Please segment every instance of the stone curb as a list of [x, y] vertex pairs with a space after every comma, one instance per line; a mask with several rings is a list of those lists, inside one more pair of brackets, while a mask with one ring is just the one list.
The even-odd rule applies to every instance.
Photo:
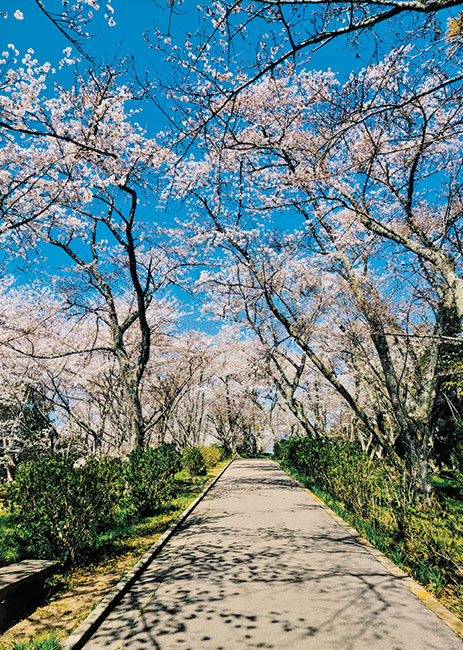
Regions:
[[[400, 579], [403, 584], [429, 609], [449, 627], [452, 629], [459, 638], [463, 638], [463, 622], [442, 604], [435, 597], [400, 568], [390, 559], [375, 547], [354, 528], [350, 525], [336, 513], [319, 497], [313, 493], [299, 481], [286, 472], [285, 473], [316, 501], [325, 511], [330, 516], [350, 534], [376, 558], [391, 574]], [[276, 464], [282, 469], [280, 465]]]
[[130, 570], [103, 599], [97, 606], [68, 638], [63, 645], [63, 650], [80, 650], [90, 638], [103, 621], [111, 612], [140, 575], [174, 534], [201, 501], [229, 467], [235, 459], [231, 459], [215, 478], [181, 515], [177, 521], [172, 524]]

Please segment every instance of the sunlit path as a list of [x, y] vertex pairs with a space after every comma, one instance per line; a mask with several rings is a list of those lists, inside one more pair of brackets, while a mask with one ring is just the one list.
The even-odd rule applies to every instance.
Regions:
[[304, 491], [269, 460], [241, 460], [234, 462], [196, 510], [85, 647], [89, 650], [104, 648], [207, 650], [237, 650], [249, 648], [331, 650], [367, 649], [402, 650], [463, 650], [463, 645], [445, 625], [340, 526]]

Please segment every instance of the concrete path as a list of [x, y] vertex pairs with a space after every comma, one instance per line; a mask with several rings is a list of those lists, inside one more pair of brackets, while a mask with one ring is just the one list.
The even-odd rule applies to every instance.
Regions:
[[463, 650], [463, 643], [395, 577], [337, 523], [306, 493], [270, 460], [243, 460], [234, 462], [144, 574], [86, 645], [85, 650], [113, 649], [148, 650], [245, 650], [249, 649], [302, 650]]

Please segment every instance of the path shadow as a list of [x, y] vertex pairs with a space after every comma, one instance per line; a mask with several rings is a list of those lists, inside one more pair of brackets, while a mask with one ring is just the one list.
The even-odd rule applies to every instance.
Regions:
[[[165, 650], [244, 650], [258, 648], [281, 650], [352, 650], [362, 648], [393, 650], [446, 650], [463, 646], [458, 643], [443, 646], [435, 629], [437, 619], [429, 612], [423, 617], [422, 606], [413, 607], [415, 598], [363, 547], [276, 467], [268, 462], [252, 461], [253, 476], [238, 476], [246, 467], [237, 463], [236, 471], [217, 483], [200, 509], [190, 516], [153, 565], [142, 576], [104, 626], [96, 633], [88, 647], [92, 649], [110, 647]], [[250, 490], [259, 505], [275, 494], [275, 502], [271, 513], [241, 512], [240, 502], [249, 498]]]

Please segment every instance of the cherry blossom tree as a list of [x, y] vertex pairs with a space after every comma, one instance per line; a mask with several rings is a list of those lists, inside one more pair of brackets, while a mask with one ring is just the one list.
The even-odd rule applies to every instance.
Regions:
[[[40, 64], [31, 50], [21, 58], [13, 45], [6, 48], [0, 61], [0, 192], [0, 235], [5, 269], [15, 264], [13, 257], [50, 256], [57, 269], [52, 281], [60, 298], [53, 349], [33, 339], [40, 327], [24, 326], [20, 338], [4, 340], [9, 349], [39, 364], [48, 379], [46, 392], [71, 433], [75, 430], [92, 450], [124, 449], [128, 426], [131, 448], [171, 437], [182, 445], [197, 443], [212, 434], [235, 449], [272, 425], [272, 409], [308, 435], [355, 435], [368, 451], [387, 454], [410, 475], [417, 498], [430, 498], [429, 469], [446, 420], [463, 411], [459, 394], [443, 394], [449, 363], [460, 355], [463, 314], [461, 205], [462, 75], [457, 62], [461, 37], [455, 22], [447, 35], [438, 15], [460, 1], [374, 3], [239, 1], [216, 0], [203, 5], [205, 31], [190, 37], [183, 50], [157, 34], [154, 39], [188, 74], [169, 97], [182, 116], [176, 141], [148, 138], [136, 119], [148, 89], [125, 84], [124, 70], [96, 67], [83, 46], [94, 9], [104, 10], [112, 24], [111, 4], [88, 0], [72, 8], [48, 0], [36, 4], [80, 53], [89, 69], [76, 75], [72, 87], [60, 85], [51, 63]], [[245, 326], [249, 334], [219, 340], [176, 331], [179, 308], [167, 293], [169, 284], [180, 281], [186, 262], [205, 267], [198, 286], [207, 291], [214, 315]], [[309, 69], [308, 53], [339, 39], [363, 37], [373, 35], [378, 45], [375, 61], [345, 78]], [[162, 229], [147, 217], [170, 193], [176, 201], [188, 201], [189, 216], [178, 231]], [[420, 47], [391, 47], [384, 35], [396, 30], [399, 15], [402, 29], [419, 40]], [[74, 65], [68, 48], [61, 65]], [[84, 358], [88, 371], [83, 379], [78, 369]], [[242, 53], [232, 50], [242, 38]], [[173, 1], [172, 12], [183, 9]]]
[[[425, 59], [418, 71], [412, 48], [402, 48], [340, 85], [332, 73], [286, 71], [286, 75], [268, 77], [239, 95], [222, 124], [209, 128], [204, 140], [205, 155], [197, 162], [186, 160], [178, 188], [195, 197], [197, 221], [204, 223], [205, 214], [214, 230], [208, 241], [220, 246], [230, 266], [205, 280], [214, 282], [223, 298], [224, 309], [237, 312], [254, 327], [270, 317], [278, 324], [281, 340], [289, 336], [313, 366], [344, 399], [367, 432], [391, 455], [404, 459], [418, 495], [429, 496], [428, 464], [436, 431], [433, 422], [439, 378], [444, 360], [444, 345], [460, 345], [462, 279], [460, 266], [461, 90], [449, 66]], [[359, 403], [353, 387], [361, 380], [370, 403]], [[319, 324], [331, 331], [331, 340], [326, 339]], [[297, 223], [302, 224], [289, 229], [284, 222]], [[346, 366], [352, 379], [345, 379]]]
[[[42, 396], [44, 414], [51, 414], [53, 423], [48, 453], [59, 450], [75, 457], [86, 457], [90, 454], [125, 454], [130, 448], [130, 406], [125, 398], [120, 367], [113, 352], [110, 326], [87, 311], [77, 317], [72, 309], [66, 309], [66, 298], [40, 286], [11, 286], [0, 295], [0, 348], [2, 363], [0, 376], [4, 397], [0, 410], [3, 441], [3, 459], [12, 468], [27, 452], [20, 406], [31, 402], [31, 391]], [[265, 426], [265, 403], [258, 403], [257, 396], [263, 394], [266, 379], [257, 373], [255, 348], [223, 331], [215, 337], [193, 332], [178, 332], [179, 315], [168, 301], [153, 301], [148, 312], [153, 348], [140, 388], [139, 396], [144, 420], [146, 442], [155, 445], [164, 440], [173, 441], [181, 448], [220, 439], [234, 449], [244, 443], [254, 449]], [[44, 453], [48, 435], [43, 426], [33, 441], [35, 453]], [[137, 333], [133, 330], [127, 342], [130, 355], [137, 352]]]
[[[298, 70], [334, 67], [342, 60], [341, 70], [359, 71], [366, 61], [377, 61], [404, 43], [415, 43], [432, 62], [436, 48], [447, 51], [451, 42], [452, 56], [457, 57], [461, 43], [461, 25], [460, 0], [441, 0], [437, 2], [369, 1], [361, 3], [325, 0], [310, 1], [248, 0], [209, 0], [194, 8], [180, 0], [166, 3], [171, 11], [167, 34], [159, 30], [147, 30], [145, 37], [153, 49], [163, 51], [169, 65], [169, 78], [175, 73], [174, 80], [165, 77], [162, 84], [169, 87], [169, 96], [177, 116], [176, 125], [182, 135], [187, 150], [202, 129], [208, 129], [209, 124], [217, 122], [225, 129], [234, 127], [229, 115], [239, 95], [261, 80], [274, 76], [281, 77], [290, 68]], [[183, 26], [187, 15], [191, 27], [186, 34]], [[459, 71], [455, 73], [455, 81], [462, 79]]]
[[52, 30], [60, 33], [77, 51], [83, 57], [92, 65], [96, 64], [85, 46], [91, 35], [88, 30], [97, 13], [104, 13], [104, 19], [109, 27], [115, 26], [114, 11], [110, 0], [83, 0], [78, 3], [70, 4], [69, 0], [32, 0], [32, 3], [18, 2], [19, 8], [12, 12], [0, 11], [0, 16], [7, 20], [26, 20], [31, 18], [30, 14], [32, 9], [46, 17]]
[[[47, 409], [51, 412], [61, 448], [83, 457], [89, 454], [125, 454], [131, 448], [131, 410], [125, 395], [120, 366], [114, 351], [110, 325], [104, 319], [87, 310], [77, 313], [69, 306], [67, 296], [54, 293], [48, 288], [22, 285], [4, 291], [0, 297], [0, 348], [2, 363], [1, 377], [5, 406], [15, 407], [26, 389], [42, 390]], [[165, 384], [175, 384], [176, 377], [174, 369], [179, 350], [172, 345], [172, 332], [178, 325], [179, 314], [174, 301], [153, 299], [147, 314], [154, 351], [149, 361], [138, 393], [144, 419], [146, 442], [159, 442], [151, 438], [151, 427], [173, 407], [164, 397]], [[125, 342], [129, 356], [136, 356], [139, 345], [139, 334], [133, 329], [128, 332]], [[17, 445], [17, 438], [10, 432], [5, 437], [11, 445]], [[122, 297], [118, 297], [118, 313], [123, 313]]]
[[49, 65], [40, 65], [30, 52], [22, 60], [24, 67], [11, 67], [5, 75], [2, 100], [3, 104], [5, 146], [2, 151], [3, 185], [2, 225], [5, 248], [22, 252], [36, 242], [43, 242], [43, 252], [52, 246], [72, 264], [61, 271], [60, 289], [66, 292], [68, 308], [77, 314], [93, 313], [96, 322], [103, 322], [112, 334], [110, 348], [117, 361], [126, 407], [130, 411], [131, 447], [145, 444], [144, 424], [139, 395], [141, 383], [150, 356], [151, 331], [147, 315], [155, 293], [171, 281], [175, 264], [168, 255], [161, 231], [155, 224], [144, 223], [141, 230], [137, 213], [141, 196], [145, 199], [148, 188], [156, 188], [156, 174], [166, 161], [168, 150], [146, 137], [134, 118], [135, 110], [126, 107], [138, 98], [131, 89], [119, 83], [118, 73], [108, 69], [103, 73], [77, 77], [73, 89], [55, 86], [54, 94], [47, 98], [45, 91]]
[[[254, 340], [244, 340], [238, 332], [224, 326], [215, 336], [186, 332], [176, 338], [176, 344], [181, 352], [178, 375], [182, 380], [182, 390], [178, 392], [174, 408], [170, 409], [164, 433], [181, 447], [202, 445], [216, 441], [234, 451], [240, 448], [257, 449], [267, 444], [262, 437], [268, 433], [268, 407], [264, 397], [270, 389], [268, 376], [263, 371], [261, 353]], [[168, 381], [175, 386], [178, 382], [176, 373], [168, 375]]]
[[[50, 290], [37, 292], [30, 287], [24, 291], [13, 287], [13, 277], [8, 277], [0, 299], [0, 378], [2, 397], [0, 407], [1, 448], [0, 461], [4, 468], [8, 480], [13, 480], [17, 464], [25, 459], [44, 454], [52, 454], [60, 451], [57, 429], [57, 420], [53, 415], [46, 373], [29, 354], [18, 354], [17, 348], [32, 331], [38, 334], [47, 335], [47, 345], [51, 345], [47, 324], [59, 310], [55, 301], [50, 301]], [[47, 302], [47, 307], [42, 306], [44, 298]]]

